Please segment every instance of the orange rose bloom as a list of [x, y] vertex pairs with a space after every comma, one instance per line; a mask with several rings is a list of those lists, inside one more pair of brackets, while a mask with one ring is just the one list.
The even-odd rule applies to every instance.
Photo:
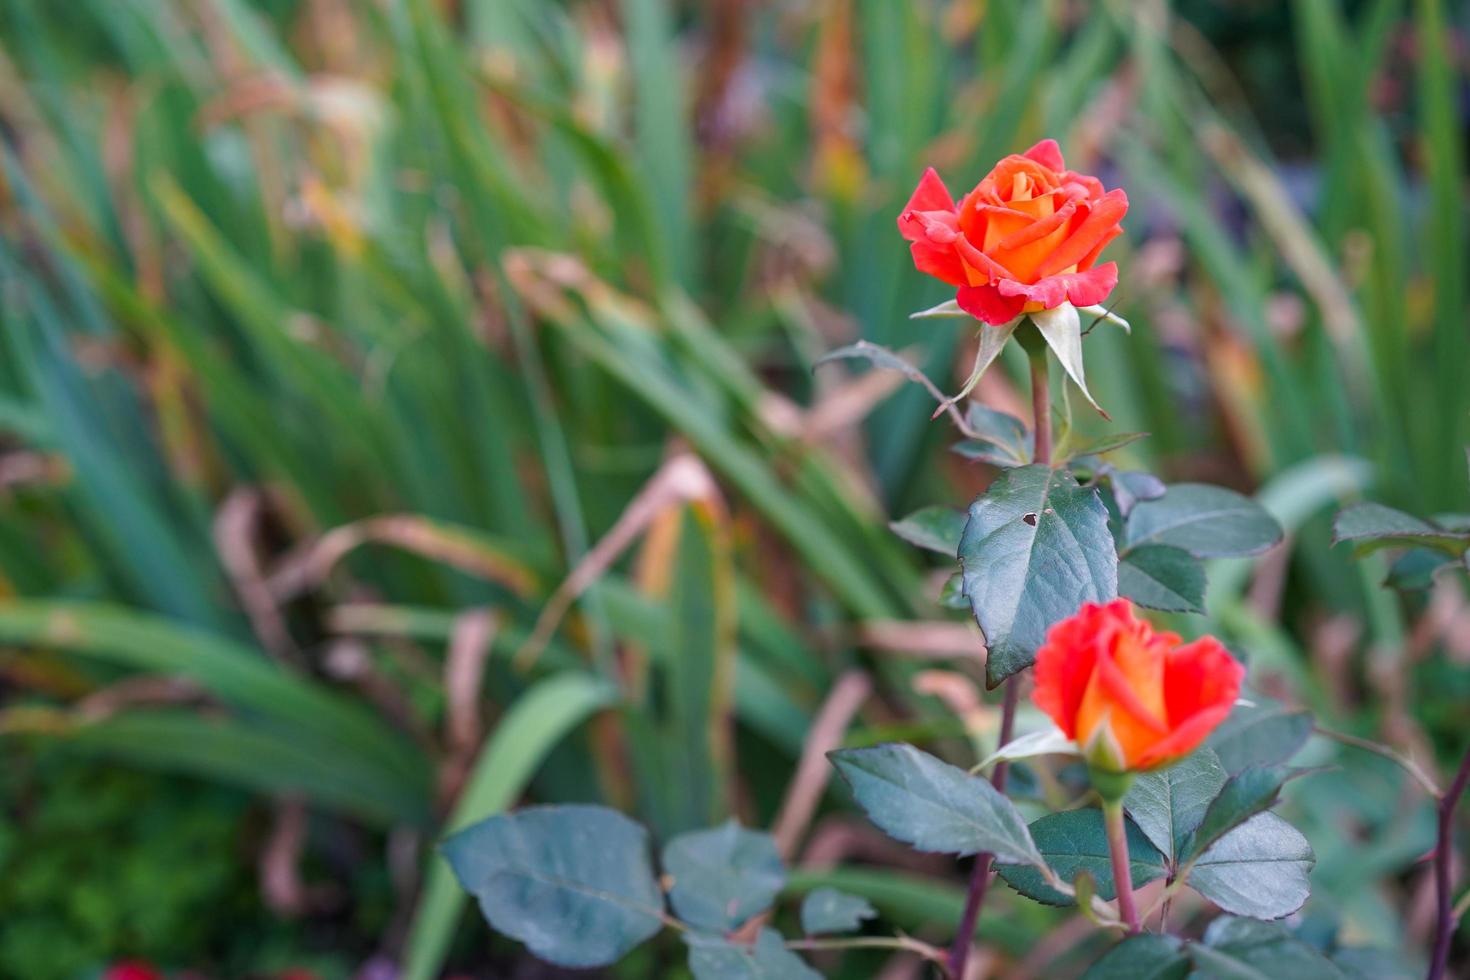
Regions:
[[1191, 752], [1226, 718], [1238, 696], [1245, 670], [1217, 641], [1209, 636], [1184, 645], [1177, 634], [1157, 631], [1135, 615], [1130, 601], [1118, 598], [1104, 605], [1084, 604], [1077, 614], [1052, 626], [1036, 658], [1034, 703], [1082, 748], [1092, 766], [1113, 771], [1145, 770], [1165, 765]]
[[1055, 308], [1068, 301], [1077, 306], [1099, 305], [1117, 284], [1117, 263], [1094, 264], [1106, 245], [1121, 233], [1120, 223], [1128, 208], [1127, 196], [1121, 188], [1105, 192], [1099, 179], [1067, 170], [1057, 143], [1048, 138], [1022, 154], [1007, 156], [957, 205], [933, 168], [929, 168], [898, 219], [899, 231], [908, 242], [917, 268], [958, 288], [957, 305], [987, 324], [1004, 324], [1024, 312]]

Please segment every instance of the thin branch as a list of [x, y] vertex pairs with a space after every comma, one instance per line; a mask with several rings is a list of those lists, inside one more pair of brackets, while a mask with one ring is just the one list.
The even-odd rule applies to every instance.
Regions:
[[883, 366], [899, 371], [910, 380], [922, 385], [942, 408], [962, 435], [969, 439], [983, 439], [983, 435], [970, 427], [956, 406], [922, 370], [885, 348], [865, 340], [860, 340], [852, 347], [860, 349], [871, 348], [893, 356], [893, 363], [885, 359]]
[[1367, 739], [1314, 726], [1314, 732], [1327, 738], [1380, 755], [1400, 766], [1422, 786], [1431, 797], [1439, 798], [1442, 792], [1434, 779], [1426, 771], [1410, 758], [1392, 747]]
[[1125, 819], [1121, 800], [1105, 799], [1102, 807], [1120, 918], [1130, 934], [1140, 933], [1140, 920], [1136, 909], [1127, 842]]
[[[991, 853], [980, 853], [976, 857], [959, 928], [949, 953], [949, 967], [955, 976], [963, 977], [979, 914], [988, 890], [992, 861]], [[999, 745], [1004, 746], [1011, 740], [1018, 697], [1018, 687], [1013, 676], [1005, 682]], [[992, 785], [1000, 792], [1004, 792], [1008, 776], [1009, 762], [1003, 760], [996, 765], [991, 777]]]
[[1035, 437], [1033, 461], [1044, 464], [1050, 464], [1053, 447], [1047, 355], [1043, 349], [1040, 353], [1029, 353], [1031, 392]]
[[948, 973], [943, 951], [931, 945], [908, 936], [901, 935], [890, 937], [872, 937], [866, 936], [823, 939], [811, 939], [789, 940], [785, 944], [787, 948], [797, 950], [840, 950], [865, 948], [901, 950], [914, 953], [937, 964]]
[[1434, 854], [1434, 871], [1436, 890], [1437, 915], [1434, 946], [1428, 980], [1441, 980], [1445, 974], [1455, 923], [1452, 894], [1451, 867], [1453, 852], [1453, 827], [1455, 810], [1470, 781], [1470, 749], [1467, 749], [1448, 791], [1438, 802], [1437, 842]]
[[[949, 968], [956, 977], [963, 977], [979, 914], [988, 889], [992, 860], [992, 854], [982, 853], [976, 856], [960, 926], [949, 953]], [[1052, 450], [1048, 364], [1044, 348], [1039, 354], [1030, 356], [1030, 377], [1035, 432], [1033, 460], [1049, 464]], [[1019, 690], [1016, 676], [1012, 675], [1004, 683], [1004, 697], [998, 746], [1004, 746], [1011, 741]], [[991, 777], [992, 786], [1004, 794], [1010, 762], [1003, 760], [996, 765]]]

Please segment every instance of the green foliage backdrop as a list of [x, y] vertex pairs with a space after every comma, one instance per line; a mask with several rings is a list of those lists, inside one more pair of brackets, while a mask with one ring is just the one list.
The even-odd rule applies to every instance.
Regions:
[[[1329, 550], [1331, 512], [1363, 493], [1417, 514], [1470, 511], [1463, 448], [1470, 440], [1464, 11], [1441, 0], [1216, 4], [827, 0], [821, 3], [488, 0], [0, 0], [0, 735], [6, 756], [80, 775], [120, 767], [165, 773], [157, 791], [211, 799], [195, 780], [252, 793], [260, 833], [240, 832], [189, 884], [224, 903], [283, 811], [304, 803], [310, 824], [296, 855], [330, 853], [339, 826], [366, 834], [374, 884], [359, 892], [339, 861], [306, 867], [327, 894], [280, 941], [329, 974], [380, 952], [428, 978], [447, 957], [472, 966], [517, 953], [455, 926], [467, 906], [428, 844], [518, 800], [607, 803], [634, 812], [661, 836], [712, 825], [728, 811], [766, 827], [777, 813], [817, 711], [842, 676], [863, 671], [882, 694], [848, 733], [850, 747], [894, 738], [961, 746], [964, 730], [937, 697], [914, 688], [920, 632], [883, 642], [876, 625], [959, 623], [922, 559], [887, 529], [888, 516], [967, 499], [995, 473], [982, 463], [933, 465], [952, 436], [918, 387], [879, 388], [876, 376], [812, 365], [825, 351], [863, 338], [903, 351], [947, 388], [970, 362], [956, 321], [906, 318], [945, 297], [911, 266], [893, 219], [926, 164], [957, 186], [1044, 135], [1131, 195], [1117, 308], [1135, 328], [1088, 335], [1089, 387], [1123, 430], [1152, 433], [1114, 457], [1177, 481], [1204, 478], [1256, 496], [1289, 531], [1290, 544], [1259, 559], [1209, 562], [1209, 618], [1177, 616], [1181, 632], [1211, 631], [1249, 653], [1255, 678], [1328, 724], [1448, 758], [1467, 740], [1464, 594], [1398, 599], [1376, 588], [1389, 563]], [[1304, 754], [1342, 767], [1285, 792], [1318, 857], [1306, 930], [1397, 950], [1422, 948], [1425, 925], [1397, 914], [1425, 884], [1415, 862], [1433, 843], [1432, 811], [1391, 765], [1315, 740]], [[919, 931], [957, 921], [962, 881], [876, 861], [826, 872], [793, 866], [788, 894], [834, 885], [870, 900], [888, 922]], [[240, 964], [238, 946], [182, 927], [177, 944], [94, 928], [90, 956], [151, 956], [173, 967]], [[1063, 914], [1013, 905], [990, 927], [999, 957], [1020, 959]], [[4, 820], [3, 876], [13, 882], [31, 839], [72, 825], [43, 811]], [[206, 837], [243, 797], [170, 817]], [[985, 395], [1013, 404], [1023, 363], [1013, 351]], [[342, 888], [392, 906], [391, 914], [354, 914]], [[1060, 950], [1052, 970], [1073, 971], [1097, 950]], [[0, 886], [0, 920], [33, 900]], [[874, 970], [878, 955], [843, 960], [852, 977]], [[6, 781], [7, 810], [22, 811], [27, 790]], [[646, 949], [626, 963], [629, 977], [655, 968]], [[821, 813], [852, 812], [835, 791]]]

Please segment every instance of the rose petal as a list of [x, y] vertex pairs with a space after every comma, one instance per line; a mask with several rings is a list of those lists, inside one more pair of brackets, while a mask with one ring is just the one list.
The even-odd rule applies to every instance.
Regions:
[[898, 219], [899, 230], [907, 240], [912, 240], [922, 233], [921, 229], [914, 226], [910, 219], [911, 213], [928, 211], [955, 212], [956, 208], [952, 197], [941, 179], [933, 167], [928, 167]]
[[1245, 672], [1244, 667], [1230, 655], [1218, 641], [1209, 636], [1171, 650], [1166, 662], [1164, 680], [1165, 701], [1170, 721], [1177, 724], [1205, 710], [1223, 707], [1228, 710], [1238, 696]]
[[937, 244], [947, 244], [954, 241], [960, 234], [958, 217], [956, 213], [943, 211], [915, 211], [906, 212], [900, 219], [905, 229], [905, 235], [912, 241], [926, 239]]
[[1037, 651], [1034, 676], [1036, 684], [1033, 700], [1071, 739], [1076, 737], [1075, 722], [1101, 646], [1116, 628], [1116, 623], [1132, 618], [1125, 601], [1115, 600], [1107, 604], [1085, 603], [1076, 614], [1053, 625], [1048, 632], [1043, 646]]
[[1038, 274], [1043, 277], [1059, 273], [1068, 268], [1076, 265], [1093, 251], [1100, 241], [1116, 227], [1128, 210], [1128, 200], [1125, 192], [1120, 188], [1109, 192], [1092, 205], [1086, 218], [1076, 230], [1038, 269]]
[[1024, 152], [1023, 156], [1059, 173], [1065, 171], [1065, 165], [1062, 153], [1056, 140], [1049, 138], [1040, 141]]
[[986, 280], [1012, 280], [1016, 278], [1012, 272], [994, 258], [978, 249], [966, 238], [962, 236], [955, 241], [954, 246], [964, 261], [983, 275]]
[[1091, 269], [1102, 252], [1111, 242], [1122, 234], [1122, 226], [1115, 226], [1112, 231], [1105, 235], [1094, 247], [1077, 265], [1077, 271], [1086, 271]]
[[1024, 300], [1002, 296], [993, 284], [986, 284], [959, 287], [956, 298], [958, 305], [973, 316], [988, 324], [999, 325], [1009, 322], [1020, 314], [1025, 304]]
[[1053, 309], [1067, 301], [1078, 307], [1100, 304], [1117, 284], [1117, 264], [1111, 262], [1086, 271], [1049, 276], [1031, 285], [1010, 279], [1000, 280], [996, 285], [1001, 294], [1008, 297], [1018, 297], [1025, 301], [1039, 304], [1045, 309]]
[[1012, 208], [984, 203], [978, 195], [971, 194], [960, 204], [960, 227], [964, 235], [981, 250], [988, 250], [1005, 237], [1031, 225], [1033, 220], [1029, 214]]
[[950, 285], [961, 286], [967, 284], [968, 280], [965, 267], [952, 245], [939, 245], [926, 240], [912, 242], [910, 248], [914, 263], [918, 270], [933, 276]]
[[1132, 764], [1139, 769], [1149, 769], [1182, 757], [1197, 748], [1214, 729], [1228, 716], [1230, 709], [1227, 707], [1202, 711], [1177, 726], [1168, 736], [1148, 747]]

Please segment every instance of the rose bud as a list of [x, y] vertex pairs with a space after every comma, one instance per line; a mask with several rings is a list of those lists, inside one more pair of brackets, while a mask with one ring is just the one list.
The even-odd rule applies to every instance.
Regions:
[[1135, 615], [1130, 601], [1120, 598], [1103, 605], [1085, 603], [1075, 615], [1052, 626], [1036, 656], [1034, 701], [1080, 748], [1092, 769], [1102, 772], [1130, 772], [1166, 766], [1192, 751], [1228, 716], [1238, 696], [1245, 670], [1215, 638], [1207, 637], [1185, 644], [1177, 634], [1158, 631]]

